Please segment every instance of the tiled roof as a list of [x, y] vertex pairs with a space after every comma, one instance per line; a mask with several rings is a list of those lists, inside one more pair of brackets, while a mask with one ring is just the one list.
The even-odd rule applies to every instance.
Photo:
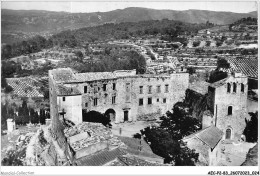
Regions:
[[43, 97], [43, 94], [39, 92], [40, 85], [41, 86], [45, 86], [38, 82], [30, 78], [31, 77], [26, 77], [22, 78], [6, 78], [7, 84], [11, 86], [13, 88], [13, 92], [14, 94], [19, 96], [20, 97]]
[[[130, 153], [131, 154], [143, 156], [153, 158], [157, 158], [161, 159], [163, 158], [159, 156], [155, 154], [154, 154], [150, 147], [147, 143], [147, 142], [142, 139], [141, 142], [141, 146], [140, 143], [140, 139], [133, 138], [127, 137], [117, 136], [119, 140], [120, 140], [124, 143], [125, 143], [127, 147], [126, 151]], [[141, 148], [141, 152], [140, 150]]]
[[156, 163], [152, 163], [141, 159], [136, 157], [135, 157], [119, 156], [118, 159], [121, 163], [122, 162], [124, 165], [129, 166], [162, 166], [163, 164]]
[[245, 75], [249, 77], [258, 78], [258, 62], [257, 58], [231, 58], [227, 60], [230, 64], [230, 68], [231, 67], [230, 71], [241, 72]]
[[225, 84], [227, 79], [229, 78], [225, 78], [221, 80], [213, 83], [209, 85], [212, 87], [216, 88], [221, 86]]
[[203, 95], [205, 95], [208, 91], [208, 87], [210, 84], [210, 83], [203, 81], [197, 81], [191, 84], [189, 84], [189, 89], [199, 93]]
[[75, 76], [77, 80], [77, 81], [82, 82], [90, 81], [110, 79], [115, 79], [116, 77], [116, 75], [114, 73], [110, 72], [91, 72], [87, 73], [79, 73], [75, 74]]
[[100, 80], [114, 79], [126, 77], [139, 78], [170, 78], [170, 74], [158, 75], [144, 74], [140, 75], [136, 75], [136, 71], [134, 70], [120, 70], [112, 72], [98, 72], [78, 73], [73, 73], [72, 69], [68, 68], [61, 68], [57, 69], [51, 70], [52, 76], [53, 74], [54, 80], [58, 83], [67, 83], [84, 82]]
[[209, 127], [201, 130], [197, 132], [185, 137], [184, 140], [188, 140], [193, 137], [195, 137], [199, 139], [206, 144], [212, 149], [216, 148], [215, 147], [222, 138], [223, 134], [223, 132], [219, 129], [213, 125]]
[[57, 95], [62, 96], [78, 95], [81, 95], [81, 92], [75, 87], [66, 87], [62, 85], [59, 85], [58, 83], [57, 88]]
[[122, 150], [121, 150], [118, 148], [109, 151], [107, 150], [100, 152], [97, 153], [90, 156], [83, 157], [76, 160], [76, 164], [79, 166], [101, 166], [109, 162], [115, 160], [117, 157], [128, 154]]
[[58, 82], [68, 82], [75, 81], [76, 79], [74, 73], [73, 74], [72, 69], [68, 68], [59, 68], [57, 69], [51, 70], [51, 72], [53, 76], [55, 81]]

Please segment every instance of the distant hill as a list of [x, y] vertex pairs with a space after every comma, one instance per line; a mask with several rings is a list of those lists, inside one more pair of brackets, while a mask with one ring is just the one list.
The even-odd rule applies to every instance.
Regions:
[[2, 32], [18, 31], [27, 32], [41, 32], [45, 31], [52, 32], [91, 26], [94, 26], [107, 23], [134, 22], [150, 20], [160, 20], [166, 18], [170, 20], [174, 20], [191, 23], [204, 23], [207, 21], [217, 24], [229, 24], [234, 22], [241, 18], [250, 17], [257, 17], [257, 12], [243, 13], [224, 12], [220, 12], [201, 10], [187, 10], [183, 11], [167, 10], [159, 10], [144, 8], [131, 7], [120, 10], [115, 10], [107, 12], [83, 13], [54, 12], [49, 11], [31, 10], [12, 10], [2, 9], [1, 16]]

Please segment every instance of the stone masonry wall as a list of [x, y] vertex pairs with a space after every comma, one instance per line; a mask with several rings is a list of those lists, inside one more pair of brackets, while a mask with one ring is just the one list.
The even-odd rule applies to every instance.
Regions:
[[[58, 96], [57, 99], [58, 103], [58, 107], [59, 111], [62, 111], [62, 109], [65, 109], [66, 114], [64, 114], [64, 117], [69, 120], [70, 120], [76, 124], [81, 123], [82, 121], [82, 96], [80, 95], [76, 95], [78, 96]], [[65, 101], [63, 101], [63, 98], [65, 98]]]
[[[104, 113], [109, 109], [113, 109], [115, 112], [115, 122], [117, 123], [124, 122], [124, 111], [128, 111], [128, 121], [136, 121], [139, 116], [141, 116], [158, 113], [158, 117], [159, 116], [172, 109], [173, 105], [177, 102], [183, 100], [185, 96], [185, 92], [188, 87], [189, 77], [188, 73], [176, 73], [166, 76], [143, 76], [141, 75], [124, 77], [120, 77], [116, 79], [102, 80], [80, 83], [73, 83], [79, 89], [82, 94], [82, 109], [86, 109], [88, 111], [98, 111]], [[148, 98], [152, 98], [152, 103], [148, 105]], [[143, 99], [143, 105], [139, 105], [139, 99]], [[88, 92], [84, 93], [84, 89], [85, 85], [87, 87], [87, 91]], [[143, 86], [143, 93], [140, 92], [140, 86]], [[168, 92], [165, 91], [165, 86], [168, 85]], [[115, 97], [115, 101], [116, 102], [112, 103], [112, 97]], [[105, 83], [106, 85], [106, 90], [103, 89]], [[149, 86], [151, 86], [151, 92], [149, 92]], [[94, 101], [97, 101], [97, 105], [94, 105]], [[160, 91], [158, 91], [158, 86], [160, 86]], [[112, 89], [115, 85], [115, 90]]]
[[[231, 133], [231, 139], [239, 139], [246, 125], [245, 122], [245, 118], [249, 118], [247, 111], [247, 91], [248, 89], [247, 78], [243, 77], [239, 77], [235, 78], [230, 76], [228, 80], [227, 80], [225, 85], [216, 88], [215, 91], [215, 99], [214, 112], [217, 123], [216, 126], [224, 132], [225, 135], [227, 129], [230, 128], [232, 132]], [[227, 83], [232, 83], [231, 89], [231, 93], [227, 93]], [[228, 115], [228, 107], [232, 105], [232, 115]], [[237, 87], [236, 92], [237, 93], [233, 92], [233, 83], [236, 83]], [[245, 87], [244, 88], [244, 92], [241, 92], [241, 83], [243, 83]], [[217, 105], [217, 109], [216, 111], [216, 107]]]

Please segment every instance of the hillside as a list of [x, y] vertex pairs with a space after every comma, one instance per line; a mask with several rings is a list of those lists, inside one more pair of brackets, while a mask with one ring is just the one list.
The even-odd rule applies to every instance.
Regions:
[[144, 8], [131, 7], [120, 10], [115, 10], [107, 12], [80, 13], [57, 12], [34, 10], [12, 10], [2, 9], [1, 16], [2, 31], [2, 35], [3, 43], [11, 43], [7, 40], [16, 40], [22, 38], [30, 37], [36, 33], [45, 36], [65, 30], [99, 25], [107, 23], [134, 22], [150, 20], [158, 20], [165, 19], [180, 21], [190, 23], [204, 23], [207, 21], [217, 24], [229, 24], [234, 22], [241, 18], [250, 17], [257, 17], [257, 12], [243, 13], [221, 12], [210, 11], [202, 10], [187, 10], [183, 11], [167, 10], [159, 10]]
[[[128, 39], [134, 37], [140, 37], [159, 34], [170, 39], [175, 39], [180, 34], [184, 32], [195, 33], [199, 30], [204, 29], [209, 26], [205, 24], [199, 24], [183, 23], [183, 22], [164, 19], [165, 20], [153, 20], [137, 22], [128, 22], [116, 24], [111, 23], [92, 27], [80, 28], [81, 29], [63, 31], [53, 35], [51, 37], [45, 38], [39, 35], [32, 37], [27, 40], [20, 41], [15, 43], [11, 45], [6, 45], [2, 44], [2, 51], [1, 55], [3, 60], [9, 58], [31, 53], [39, 52], [41, 50], [45, 48], [51, 48], [54, 46], [58, 46], [62, 47], [66, 46], [71, 47], [79, 46], [83, 46], [87, 43], [92, 43], [92, 42], [109, 40], [122, 39]], [[185, 38], [179, 38], [178, 42], [187, 42]]]

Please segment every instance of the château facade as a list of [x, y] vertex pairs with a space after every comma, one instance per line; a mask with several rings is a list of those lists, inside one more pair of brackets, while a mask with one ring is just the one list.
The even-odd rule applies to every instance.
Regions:
[[189, 73], [176, 73], [161, 75], [138, 75], [135, 70], [124, 71], [104, 72], [76, 73], [69, 68], [60, 68], [49, 71], [50, 100], [51, 104], [51, 118], [56, 114], [62, 115], [67, 119], [72, 121], [77, 124], [83, 122], [82, 111], [83, 110], [87, 112], [92, 111], [98, 111], [109, 117], [112, 122], [119, 123], [146, 119], [151, 116], [159, 117], [161, 115], [172, 109], [173, 105], [177, 102], [183, 100], [185, 96], [185, 92], [188, 87], [189, 81]]

